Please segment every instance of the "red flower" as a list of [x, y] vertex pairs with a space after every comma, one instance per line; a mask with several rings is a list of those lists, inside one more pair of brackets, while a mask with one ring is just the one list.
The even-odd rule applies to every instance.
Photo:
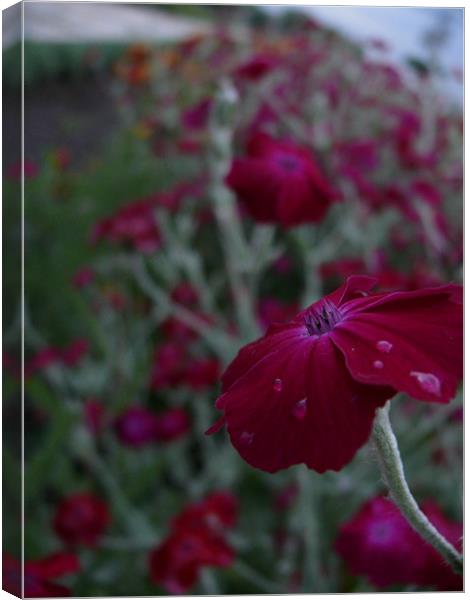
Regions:
[[360, 172], [366, 172], [375, 170], [379, 164], [378, 145], [375, 140], [367, 138], [362, 138], [340, 143], [337, 147], [337, 151], [342, 164]]
[[56, 363], [60, 361], [60, 355], [61, 351], [53, 347], [46, 346], [42, 349], [29, 360], [25, 365], [25, 377], [27, 378], [37, 371], [48, 368], [51, 365]]
[[174, 342], [167, 342], [156, 348], [154, 356], [154, 364], [151, 377], [151, 389], [156, 390], [181, 384], [184, 378], [184, 371], [183, 364], [186, 360], [186, 353], [185, 349], [180, 343]]
[[[368, 577], [372, 584], [381, 587], [397, 584], [411, 584], [436, 587], [440, 590], [462, 590], [463, 584], [461, 577], [453, 573], [451, 567], [445, 564], [434, 548], [425, 542], [411, 527], [394, 504], [385, 498], [377, 497], [366, 503], [352, 519], [342, 526], [336, 544], [336, 549], [354, 572]], [[423, 511], [440, 532], [456, 547], [463, 530], [461, 525], [447, 520], [438, 507], [432, 502], [423, 505]]]
[[176, 146], [178, 151], [183, 154], [192, 155], [200, 155], [203, 150], [204, 145], [202, 140], [191, 136], [187, 136], [178, 140]]
[[95, 274], [92, 268], [88, 266], [84, 266], [75, 273], [73, 277], [73, 283], [76, 288], [81, 289], [88, 286], [95, 278]]
[[186, 282], [183, 282], [179, 284], [172, 290], [171, 295], [172, 300], [186, 306], [190, 307], [195, 305], [198, 303], [199, 295], [196, 289], [190, 284]]
[[50, 346], [44, 347], [25, 364], [25, 378], [29, 377], [39, 370], [45, 369], [54, 364], [61, 363], [70, 367], [76, 366], [83, 356], [88, 352], [89, 346], [88, 341], [82, 338], [78, 338], [62, 349]]
[[143, 407], [136, 406], [129, 408], [120, 415], [115, 421], [114, 426], [115, 432], [120, 442], [124, 445], [139, 448], [155, 441], [157, 425], [157, 417], [154, 413]]
[[62, 501], [58, 507], [54, 519], [54, 528], [58, 536], [62, 539], [64, 543], [72, 545], [81, 544], [91, 547], [95, 546], [107, 527], [110, 521], [110, 514], [106, 503], [96, 496], [85, 492], [72, 495]]
[[213, 102], [211, 98], [205, 98], [195, 105], [184, 111], [181, 117], [182, 125], [188, 129], [201, 129], [205, 127], [207, 123]]
[[417, 152], [415, 145], [416, 141], [422, 129], [422, 122], [420, 117], [417, 113], [410, 111], [398, 109], [391, 111], [398, 119], [398, 124], [394, 132], [394, 143], [397, 154], [401, 164], [405, 168], [413, 169], [431, 167], [435, 165], [437, 158], [437, 153], [435, 149], [425, 154]]
[[247, 61], [238, 66], [235, 71], [235, 75], [242, 79], [245, 79], [251, 81], [255, 81], [259, 80], [281, 64], [280, 58], [270, 55], [264, 55], [260, 54], [252, 57]]
[[173, 408], [158, 414], [155, 422], [154, 433], [156, 441], [168, 442], [179, 438], [187, 434], [190, 429], [190, 420], [186, 411], [181, 408]]
[[433, 185], [425, 180], [417, 179], [412, 182], [411, 187], [411, 191], [419, 196], [422, 200], [428, 204], [433, 207], [439, 207], [442, 203], [442, 196], [439, 190]]
[[238, 515], [238, 503], [235, 497], [229, 491], [218, 491], [212, 493], [202, 500], [188, 505], [173, 521], [173, 528], [181, 531], [203, 527], [209, 527], [215, 530], [220, 530], [225, 527], [229, 528], [235, 526]]
[[157, 193], [122, 206], [115, 214], [96, 222], [91, 234], [91, 242], [95, 243], [103, 239], [107, 240], [113, 243], [127, 244], [135, 249], [145, 253], [154, 252], [160, 245], [161, 239], [154, 213], [157, 207], [161, 207], [171, 211], [177, 211], [184, 199], [197, 196], [202, 192], [204, 183], [201, 179], [180, 184], [167, 192]]
[[206, 566], [228, 567], [234, 559], [234, 552], [224, 539], [224, 529], [234, 525], [237, 517], [237, 504], [235, 499], [229, 492], [215, 492], [202, 501], [188, 505], [173, 521], [170, 535], [156, 548], [151, 553], [149, 559], [150, 576], [153, 582], [163, 585], [172, 594], [182, 594], [189, 590], [197, 581], [201, 567]]
[[[6, 175], [8, 179], [16, 180], [21, 181], [22, 169], [21, 161], [10, 165], [7, 170]], [[37, 165], [33, 162], [26, 159], [24, 161], [24, 175], [25, 179], [32, 178], [36, 177], [39, 173], [39, 169]]]
[[163, 353], [163, 349], [167, 344], [172, 345], [177, 343], [185, 343], [197, 338], [198, 334], [190, 327], [176, 317], [169, 317], [161, 323], [160, 328], [164, 336], [172, 341], [167, 342], [161, 347]]
[[[75, 573], [81, 568], [78, 559], [74, 554], [56, 553], [41, 559], [25, 561], [24, 570], [24, 597], [34, 598], [45, 597], [59, 597], [70, 596], [70, 590], [64, 586], [55, 583], [51, 580]], [[17, 597], [21, 597], [21, 585], [22, 575], [20, 562], [4, 552], [2, 561], [3, 589]]]
[[90, 432], [94, 435], [98, 435], [103, 429], [105, 425], [105, 412], [103, 404], [99, 401], [91, 398], [85, 402], [83, 409], [84, 409], [84, 420], [87, 427]]
[[256, 133], [251, 138], [247, 147], [247, 157], [234, 160], [227, 178], [227, 184], [231, 187], [250, 214], [256, 221], [270, 223], [279, 223], [284, 227], [289, 227], [303, 223], [320, 221], [325, 215], [331, 203], [338, 198], [321, 172], [309, 150], [288, 141], [279, 141], [263, 133]]
[[[157, 390], [177, 386], [185, 385], [197, 390], [212, 386], [217, 382], [220, 372], [220, 364], [218, 360], [213, 358], [193, 358], [189, 355], [187, 350], [182, 344], [194, 337], [185, 325], [172, 320], [172, 335], [180, 339], [174, 342], [166, 342], [157, 348], [154, 355], [154, 364], [152, 372], [150, 385], [153, 390]], [[168, 328], [164, 329], [168, 334]]]
[[160, 234], [156, 222], [154, 214], [156, 203], [151, 199], [144, 199], [126, 205], [119, 209], [116, 214], [100, 221], [96, 224], [92, 234], [92, 241], [95, 242], [101, 239], [106, 239], [115, 243], [128, 243], [136, 249], [145, 252], [152, 252], [160, 246]]
[[89, 350], [89, 343], [86, 339], [78, 338], [71, 343], [65, 348], [61, 352], [61, 358], [64, 363], [68, 366], [72, 367], [76, 365]]
[[198, 359], [189, 359], [186, 365], [184, 373], [184, 383], [192, 389], [196, 391], [210, 387], [218, 381], [220, 376], [221, 368], [219, 361], [214, 358], [200, 358]]
[[222, 376], [223, 391], [215, 406], [225, 414], [207, 433], [213, 433], [226, 423], [232, 443], [244, 459], [253, 466], [271, 472], [302, 462], [318, 472], [342, 469], [368, 439], [376, 409], [400, 390], [419, 400], [446, 403], [453, 397], [462, 375], [462, 321], [461, 286], [451, 285], [411, 292], [368, 294], [377, 280], [364, 276], [353, 276], [339, 289], [307, 308], [288, 323], [271, 327], [265, 336], [243, 348]]
[[151, 552], [149, 559], [150, 576], [153, 582], [160, 584], [173, 594], [183, 594], [191, 588], [197, 581], [201, 567], [206, 566], [228, 567], [233, 560], [233, 551], [222, 538], [213, 534], [208, 530], [204, 532], [174, 532], [158, 547]]

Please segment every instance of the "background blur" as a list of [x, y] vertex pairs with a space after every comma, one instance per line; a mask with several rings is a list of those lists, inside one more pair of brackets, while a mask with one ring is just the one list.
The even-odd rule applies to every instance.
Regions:
[[[301, 466], [270, 476], [243, 463], [224, 433], [209, 438], [203, 435], [218, 415], [214, 407], [221, 372], [242, 345], [260, 335], [271, 322], [287, 320], [307, 303], [338, 286], [353, 272], [378, 276], [382, 289], [409, 289], [462, 279], [463, 10], [457, 9], [326, 7], [71, 4], [25, 3], [25, 226], [25, 554], [35, 586], [26, 595], [151, 595], [183, 592], [220, 594], [371, 591], [384, 588], [352, 570], [334, 548], [340, 527], [368, 500], [383, 490], [371, 452], [365, 447], [341, 473], [310, 474]], [[229, 287], [232, 258], [214, 214], [214, 166], [223, 161], [214, 150], [223, 131], [233, 138], [227, 156], [243, 154], [248, 133], [257, 128], [309, 147], [344, 199], [321, 224], [286, 231], [270, 225], [257, 226], [242, 210], [237, 213], [246, 242], [239, 276], [249, 281], [252, 333], [240, 322]], [[4, 424], [4, 486], [9, 517], [4, 518], [4, 549], [12, 559], [6, 568], [12, 579], [20, 553], [19, 525], [20, 393], [20, 116], [21, 80], [17, 6], [3, 13], [4, 183]], [[419, 500], [434, 499], [452, 522], [462, 522], [462, 394], [448, 407], [427, 407], [401, 397], [392, 414], [410, 483]], [[197, 520], [215, 513], [218, 526], [188, 540], [187, 527], [182, 550], [173, 519], [193, 505]], [[222, 82], [236, 90], [237, 106], [228, 110], [219, 91]], [[433, 589], [433, 585], [404, 584], [399, 579], [386, 590]], [[207, 552], [206, 560], [187, 559]]]

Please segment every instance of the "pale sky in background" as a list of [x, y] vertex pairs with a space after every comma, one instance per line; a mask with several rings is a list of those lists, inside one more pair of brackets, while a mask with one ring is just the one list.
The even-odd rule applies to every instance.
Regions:
[[[449, 27], [451, 34], [439, 54], [442, 66], [449, 70], [456, 68], [463, 69], [463, 10], [447, 8], [442, 9], [428, 8], [402, 7], [331, 6], [271, 5], [264, 7], [271, 12], [278, 12], [295, 8], [310, 13], [316, 20], [341, 32], [354, 41], [362, 42], [372, 37], [383, 39], [391, 48], [387, 56], [397, 63], [403, 63], [406, 57], [426, 58], [427, 52], [422, 40], [425, 32], [434, 28], [439, 19], [449, 18]], [[462, 86], [452, 78], [447, 78], [441, 82], [446, 88], [446, 93], [462, 102]]]

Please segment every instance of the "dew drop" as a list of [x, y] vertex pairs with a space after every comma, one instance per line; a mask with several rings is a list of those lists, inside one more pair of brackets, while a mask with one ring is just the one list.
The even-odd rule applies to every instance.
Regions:
[[434, 374], [430, 373], [424, 373], [415, 371], [411, 371], [410, 374], [411, 377], [415, 377], [423, 390], [427, 392], [435, 395], [440, 396], [441, 392], [441, 381]]
[[283, 383], [281, 379], [275, 379], [273, 383], [273, 388], [275, 392], [281, 392], [283, 387]]
[[243, 445], [248, 446], [249, 444], [250, 446], [253, 441], [254, 437], [254, 433], [249, 432], [244, 430], [240, 436], [240, 441]]
[[384, 367], [384, 363], [382, 361], [378, 360], [377, 360], [373, 362], [373, 364], [374, 368], [378, 369], [382, 369]]
[[307, 408], [307, 398], [303, 398], [303, 399], [297, 402], [294, 406], [292, 410], [292, 412], [293, 416], [300, 420], [301, 420], [306, 416]]
[[377, 342], [376, 347], [379, 351], [384, 353], [388, 353], [392, 350], [393, 346], [393, 344], [386, 340], [381, 340]]

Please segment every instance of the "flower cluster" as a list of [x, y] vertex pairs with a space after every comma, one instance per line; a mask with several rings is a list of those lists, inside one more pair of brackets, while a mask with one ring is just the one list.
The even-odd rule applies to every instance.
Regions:
[[80, 361], [89, 351], [89, 344], [87, 340], [79, 337], [64, 348], [59, 348], [52, 346], [45, 347], [38, 352], [30, 359], [25, 363], [25, 377], [29, 378], [37, 372], [46, 369], [50, 366], [59, 364], [68, 367], [75, 367]]
[[91, 233], [91, 242], [96, 243], [101, 240], [106, 240], [115, 244], [124, 244], [143, 253], [151, 253], [161, 246], [161, 237], [156, 218], [155, 212], [157, 208], [163, 208], [170, 211], [177, 211], [186, 198], [197, 196], [201, 191], [201, 181], [195, 181], [181, 184], [166, 192], [157, 193], [124, 205], [113, 215], [100, 220], [95, 225]]
[[159, 413], [155, 413], [143, 407], [133, 406], [122, 413], [115, 419], [114, 426], [115, 432], [119, 440], [122, 444], [130, 447], [139, 448], [152, 443], [161, 442], [167, 442], [178, 439], [186, 435], [190, 429], [190, 419], [188, 414], [183, 408], [174, 408], [168, 409]]

